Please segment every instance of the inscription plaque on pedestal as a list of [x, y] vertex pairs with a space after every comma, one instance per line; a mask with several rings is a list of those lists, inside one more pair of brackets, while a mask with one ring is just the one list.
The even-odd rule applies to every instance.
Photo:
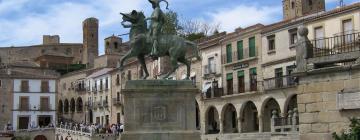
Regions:
[[121, 139], [126, 140], [196, 140], [200, 140], [200, 132], [196, 130], [196, 122], [195, 95], [200, 91], [193, 86], [191, 81], [156, 80], [140, 80], [136, 81], [127, 81], [125, 88], [121, 91], [124, 96], [124, 132], [121, 136]]

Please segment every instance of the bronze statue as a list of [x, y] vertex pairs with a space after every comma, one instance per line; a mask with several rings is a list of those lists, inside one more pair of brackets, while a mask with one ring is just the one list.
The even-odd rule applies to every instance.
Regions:
[[150, 54], [150, 55], [153, 59], [157, 59], [158, 55], [158, 39], [161, 32], [163, 26], [165, 22], [165, 16], [163, 12], [160, 7], [160, 2], [164, 1], [165, 3], [166, 1], [167, 7], [166, 7], [168, 10], [168, 2], [165, 0], [149, 0], [149, 1], [152, 5], [152, 7], [154, 10], [150, 18], [145, 19], [148, 20], [150, 20], [150, 29], [148, 33], [152, 40], [153, 41], [152, 50]]
[[[178, 67], [178, 62], [185, 64], [187, 67], [187, 75], [186, 79], [189, 79], [190, 75], [190, 62], [187, 60], [185, 55], [188, 48], [191, 48], [193, 51], [195, 56], [199, 59], [198, 51], [197, 46], [195, 43], [188, 41], [183, 38], [179, 36], [173, 35], [165, 35], [159, 34], [158, 29], [162, 28], [162, 24], [154, 25], [155, 29], [151, 29], [148, 32], [146, 19], [143, 13], [134, 10], [130, 13], [120, 13], [123, 17], [122, 24], [124, 28], [130, 28], [130, 44], [131, 50], [120, 60], [120, 64], [119, 69], [122, 70], [124, 65], [124, 61], [132, 57], [137, 57], [139, 62], [140, 63], [145, 74], [141, 79], [146, 79], [149, 75], [145, 62], [145, 56], [149, 55], [152, 51], [152, 47], [154, 46], [154, 40], [156, 40], [158, 44], [155, 44], [157, 48], [157, 56], [160, 57], [165, 56], [169, 56], [170, 58], [172, 68], [170, 72], [162, 79], [168, 78]], [[149, 32], [156, 30], [156, 34]], [[156, 39], [152, 39], [154, 35], [156, 35]], [[125, 24], [129, 22], [131, 24]], [[151, 23], [154, 24], [155, 22]]]

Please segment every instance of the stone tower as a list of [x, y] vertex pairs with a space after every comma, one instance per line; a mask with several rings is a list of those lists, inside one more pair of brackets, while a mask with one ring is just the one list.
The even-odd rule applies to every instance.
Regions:
[[83, 44], [82, 63], [87, 65], [87, 68], [90, 68], [94, 66], [94, 60], [98, 55], [98, 33], [99, 23], [98, 19], [94, 18], [89, 18], [84, 21], [83, 22]]
[[105, 39], [105, 54], [117, 54], [121, 53], [122, 49], [121, 51], [122, 47], [121, 48], [122, 44], [122, 39], [119, 37], [113, 35]]
[[283, 14], [284, 20], [286, 20], [298, 17], [323, 11], [325, 11], [325, 0], [283, 0]]

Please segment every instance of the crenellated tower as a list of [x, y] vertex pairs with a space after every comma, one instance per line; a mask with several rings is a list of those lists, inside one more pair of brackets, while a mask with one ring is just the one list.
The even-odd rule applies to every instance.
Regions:
[[83, 22], [83, 42], [82, 63], [87, 65], [87, 68], [90, 68], [94, 66], [94, 61], [95, 59], [98, 55], [98, 35], [99, 23], [98, 19], [94, 18], [89, 18], [84, 21]]

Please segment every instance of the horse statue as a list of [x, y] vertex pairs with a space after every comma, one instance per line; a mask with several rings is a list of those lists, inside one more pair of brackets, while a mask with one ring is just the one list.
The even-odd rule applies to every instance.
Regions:
[[[119, 13], [123, 16], [122, 19], [123, 19], [122, 24], [124, 28], [130, 28], [129, 38], [130, 38], [129, 44], [131, 49], [125, 56], [121, 58], [119, 68], [120, 71], [122, 71], [124, 67], [124, 62], [128, 59], [136, 56], [138, 60], [142, 67], [142, 71], [146, 74], [140, 79], [147, 79], [149, 75], [145, 61], [145, 56], [147, 56], [151, 53], [153, 41], [149, 35], [148, 32], [146, 19], [143, 12], [139, 12], [134, 10], [130, 13]], [[158, 56], [160, 57], [169, 56], [171, 63], [171, 70], [162, 79], [166, 79], [179, 67], [178, 62], [185, 64], [187, 68], [187, 72], [186, 79], [188, 80], [190, 76], [190, 62], [186, 58], [186, 53], [188, 48], [192, 49], [196, 58], [200, 59], [199, 53], [196, 44], [181, 37], [176, 35], [160, 35], [158, 39]]]

